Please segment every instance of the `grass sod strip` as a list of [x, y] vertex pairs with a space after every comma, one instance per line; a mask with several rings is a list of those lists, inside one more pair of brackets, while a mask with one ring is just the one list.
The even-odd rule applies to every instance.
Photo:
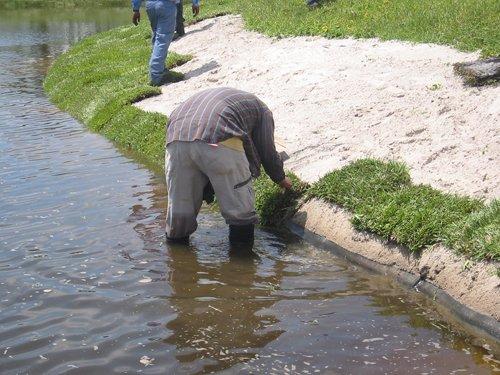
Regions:
[[[282, 192], [266, 175], [255, 181], [256, 207], [264, 225], [277, 225], [294, 210], [301, 198], [317, 197], [344, 207], [354, 214], [353, 223], [357, 228], [367, 230], [404, 245], [415, 251], [442, 242], [454, 249], [475, 259], [500, 260], [500, 205], [497, 200], [488, 205], [476, 200], [443, 193], [426, 186], [415, 186], [411, 184], [407, 168], [400, 163], [366, 159], [362, 159], [327, 175], [309, 188], [290, 173], [294, 186], [294, 192]], [[45, 89], [54, 103], [88, 126], [91, 130], [101, 133], [121, 146], [133, 150], [134, 154], [147, 164], [156, 168], [163, 166], [166, 116], [144, 112], [132, 106], [133, 102], [149, 96], [158, 94], [161, 90], [148, 85], [147, 68], [150, 51], [149, 41], [150, 31], [146, 21], [139, 27], [129, 26], [94, 35], [77, 44], [59, 58], [50, 70], [45, 82]], [[170, 53], [168, 63], [171, 67], [186, 62], [190, 57]]]
[[256, 195], [255, 198], [255, 206], [260, 218], [260, 226], [276, 227], [282, 225], [285, 220], [291, 218], [298, 208], [300, 200], [307, 192], [309, 185], [299, 180], [297, 176], [290, 172], [286, 173], [292, 182], [292, 189], [288, 191], [284, 191], [277, 185], [262, 171], [261, 176], [255, 180], [254, 187]]
[[489, 259], [500, 260], [500, 200], [496, 199], [489, 204], [465, 217], [460, 221], [451, 224], [444, 239], [444, 243], [449, 247], [476, 259]]
[[[341, 206], [354, 213], [352, 222], [357, 230], [367, 230], [390, 240], [406, 246], [412, 251], [416, 251], [449, 238], [452, 225], [457, 235], [464, 218], [485, 207], [480, 201], [443, 193], [424, 185], [411, 185], [410, 176], [405, 165], [395, 162], [384, 162], [372, 159], [361, 159], [339, 170], [329, 173], [318, 181], [309, 191], [309, 195]], [[462, 251], [470, 253], [471, 246], [462, 246], [462, 242], [456, 237], [455, 247], [461, 246]], [[494, 251], [483, 251], [485, 259], [494, 257]]]
[[443, 243], [458, 252], [477, 260], [485, 259], [500, 261], [500, 200], [494, 200], [488, 206], [476, 199], [444, 193], [425, 185], [412, 185], [407, 169], [403, 164], [370, 159], [361, 159], [336, 171], [330, 172], [313, 185], [307, 192], [308, 196], [322, 199], [345, 208], [354, 214], [352, 222], [356, 229], [368, 231], [407, 247], [414, 252], [438, 243]]
[[374, 205], [364, 202], [357, 207], [353, 221], [354, 226], [360, 230], [369, 230], [385, 238], [407, 246], [412, 251], [417, 251], [425, 247], [442, 241], [449, 235], [449, 226], [459, 224], [463, 218], [482, 208], [480, 202], [467, 198], [442, 193], [426, 185], [418, 185], [405, 187], [396, 191], [381, 195]]
[[[281, 37], [285, 36], [316, 35], [332, 38], [348, 37], [367, 38], [377, 37], [383, 40], [402, 40], [414, 42], [424, 42], [450, 45], [464, 51], [475, 51], [480, 50], [483, 57], [500, 56], [500, 1], [494, 0], [320, 0], [321, 6], [310, 10], [303, 0], [201, 0], [201, 16], [205, 18], [227, 13], [242, 14], [247, 28], [272, 36]], [[35, 7], [53, 8], [62, 7], [130, 6], [130, 0], [1, 0], [0, 7], [9, 9]], [[183, 0], [186, 5], [185, 16], [191, 22], [190, 0]]]
[[[149, 40], [151, 33], [147, 22], [142, 22], [140, 27], [131, 26], [121, 27], [86, 38], [59, 57], [49, 72], [44, 83], [45, 90], [56, 105], [87, 125], [91, 130], [101, 133], [121, 146], [129, 148], [141, 156], [147, 163], [157, 168], [163, 164], [166, 116], [155, 113], [146, 113], [134, 107], [132, 103], [161, 92], [160, 88], [149, 86], [148, 63], [150, 52]], [[191, 56], [183, 56], [169, 52], [167, 66], [175, 67], [189, 60]]]
[[410, 186], [410, 176], [407, 167], [400, 163], [394, 162], [384, 163], [374, 159], [361, 159], [339, 170], [327, 174], [311, 187], [308, 193], [312, 197], [320, 198], [326, 201], [335, 203], [355, 212], [361, 205], [366, 204], [374, 205], [385, 193], [396, 191], [400, 189], [404, 186]]
[[106, 7], [119, 7], [130, 6], [130, 0], [0, 0], [0, 9], [16, 9], [39, 8], [68, 8], [79, 7], [83, 8]]
[[[251, 1], [239, 0], [201, 0], [202, 16], [207, 18], [215, 15], [231, 13], [243, 15], [246, 28], [271, 36], [279, 37], [312, 35], [330, 38], [342, 38], [346, 37], [367, 38], [377, 37], [383, 40], [401, 40], [413, 42], [422, 42], [449, 45], [463, 51], [475, 51], [480, 50], [483, 57], [500, 55], [500, 2], [496, 0], [385, 0], [320, 0], [320, 6], [311, 10], [307, 7], [304, 0], [255, 0]], [[191, 21], [189, 9], [185, 8], [185, 16]]]

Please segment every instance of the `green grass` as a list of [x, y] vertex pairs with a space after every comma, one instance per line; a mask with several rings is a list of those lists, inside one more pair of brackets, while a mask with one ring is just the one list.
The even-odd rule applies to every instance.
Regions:
[[500, 260], [500, 200], [493, 201], [488, 205], [456, 222], [450, 226], [444, 239], [444, 243], [460, 252], [468, 255], [476, 259], [491, 259]]
[[[406, 165], [395, 162], [387, 162], [371, 159], [361, 159], [340, 169], [329, 173], [307, 189], [295, 182], [296, 186], [300, 186], [299, 194], [304, 193], [307, 198], [318, 198], [345, 208], [353, 214], [352, 223], [356, 229], [372, 232], [386, 239], [407, 247], [410, 251], [417, 252], [438, 243], [443, 243], [449, 247], [476, 260], [485, 259], [500, 261], [500, 201], [495, 200], [489, 206], [476, 199], [444, 193], [425, 185], [412, 185]], [[270, 224], [279, 223], [280, 219], [273, 216], [273, 213], [286, 212], [295, 207], [300, 196], [287, 194], [291, 199], [287, 200], [287, 196], [277, 188], [273, 188], [267, 183], [263, 189], [256, 183], [260, 201], [266, 202], [265, 211], [260, 207], [260, 214], [264, 216], [266, 224], [270, 217]], [[279, 208], [274, 211], [274, 202]]]
[[[487, 205], [477, 200], [443, 193], [426, 186], [412, 184], [406, 166], [396, 162], [386, 162], [370, 159], [362, 159], [326, 175], [316, 183], [309, 187], [290, 174], [294, 187], [293, 192], [284, 192], [264, 176], [255, 181], [256, 207], [264, 225], [278, 225], [296, 209], [300, 200], [315, 197], [341, 206], [353, 213], [353, 224], [356, 228], [374, 233], [405, 246], [415, 252], [438, 243], [443, 243], [453, 249], [474, 259], [500, 260], [500, 202], [495, 201]], [[49, 72], [45, 82], [45, 89], [53, 102], [95, 131], [104, 135], [156, 170], [163, 167], [166, 116], [160, 114], [146, 113], [132, 106], [132, 102], [160, 93], [159, 89], [148, 85], [147, 69], [150, 50], [150, 31], [146, 21], [138, 27], [131, 26], [119, 28], [90, 37], [77, 44], [59, 58]], [[213, 2], [205, 11], [233, 11], [234, 1]], [[168, 64], [171, 68], [188, 61], [191, 57], [169, 53]], [[263, 23], [269, 16], [263, 12], [260, 17]], [[293, 2], [284, 6], [285, 10], [297, 3]]]
[[320, 198], [330, 202], [333, 202], [351, 210], [355, 210], [362, 204], [374, 204], [382, 196], [386, 193], [398, 190], [402, 187], [410, 184], [410, 177], [406, 166], [400, 163], [393, 162], [385, 163], [372, 159], [361, 159], [339, 170], [330, 173], [326, 175], [313, 185], [309, 192], [310, 196]]
[[463, 218], [482, 208], [481, 203], [475, 200], [443, 193], [424, 185], [408, 186], [398, 190], [381, 195], [374, 205], [364, 201], [354, 211], [353, 225], [360, 230], [368, 230], [385, 238], [406, 246], [412, 251], [417, 251], [423, 248], [443, 241], [449, 233], [451, 226], [461, 222]]
[[[87, 38], [73, 47], [59, 58], [49, 72], [44, 83], [45, 90], [56, 105], [87, 125], [91, 130], [101, 133], [122, 147], [126, 147], [141, 155], [149, 165], [157, 168], [163, 164], [166, 116], [153, 113], [146, 113], [132, 106], [131, 103], [160, 93], [160, 89], [148, 85], [148, 62], [150, 51], [150, 32], [146, 21], [139, 27], [132, 26], [122, 27]], [[173, 53], [169, 53], [167, 64], [171, 68], [189, 60], [191, 56], [183, 56]]]
[[259, 214], [260, 218], [260, 224], [264, 226], [276, 227], [282, 225], [285, 220], [291, 218], [298, 208], [299, 201], [304, 195], [308, 189], [308, 185], [302, 182], [292, 173], [286, 173], [292, 182], [293, 190], [284, 191], [277, 185], [263, 172], [259, 178], [255, 181], [254, 186], [256, 194], [255, 201], [256, 210]]
[[255, 0], [251, 1], [237, 0], [207, 0], [202, 2], [202, 15], [211, 16], [222, 13], [233, 13], [242, 14], [247, 28], [272, 36], [279, 37], [305, 35], [321, 35], [329, 38], [348, 37], [368, 38], [377, 37], [383, 40], [403, 40], [415, 42], [426, 42], [450, 45], [465, 51], [481, 50], [484, 57], [500, 55], [500, 1], [494, 0], [324, 0], [321, 7], [311, 10], [306, 7], [303, 0]]
[[88, 8], [95, 7], [113, 7], [130, 6], [130, 0], [0, 0], [0, 9], [11, 9], [34, 8], [59, 8], [82, 7]]

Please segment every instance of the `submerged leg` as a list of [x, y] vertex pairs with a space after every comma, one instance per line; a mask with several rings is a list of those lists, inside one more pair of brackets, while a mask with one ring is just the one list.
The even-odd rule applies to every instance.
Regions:
[[196, 219], [202, 204], [203, 194], [203, 189], [209, 180], [199, 169], [196, 164], [192, 162], [191, 155], [192, 147], [194, 142], [173, 142], [167, 146], [165, 157], [165, 165], [168, 194], [168, 200], [166, 224], [166, 234], [168, 240], [183, 240], [194, 232], [197, 228], [197, 221]]

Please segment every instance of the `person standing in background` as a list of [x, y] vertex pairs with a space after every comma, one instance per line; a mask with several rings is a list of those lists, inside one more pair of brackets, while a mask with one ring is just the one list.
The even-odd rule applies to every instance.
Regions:
[[[152, 30], [152, 41], [153, 47], [149, 65], [151, 85], [159, 86], [170, 80], [171, 75], [165, 68], [165, 62], [167, 55], [169, 46], [173, 38], [177, 20], [177, 4], [181, 0], [146, 0], [146, 9]], [[140, 7], [142, 0], [131, 0], [132, 4], [133, 12], [132, 22], [137, 26], [140, 21]], [[192, 0], [192, 9], [195, 16], [199, 14], [199, 0]]]
[[[185, 20], [183, 16], [183, 0], [179, 0], [177, 3], [177, 11], [176, 24], [176, 28], [173, 40], [174, 40], [185, 35], [184, 22]], [[192, 8], [193, 16], [196, 17], [199, 13], [199, 6], [193, 6]]]
[[[174, 39], [181, 37], [185, 34], [184, 23], [185, 20], [183, 16], [183, 1], [181, 0], [177, 3], [177, 9], [176, 26]], [[194, 8], [193, 10], [193, 15], [194, 13]]]

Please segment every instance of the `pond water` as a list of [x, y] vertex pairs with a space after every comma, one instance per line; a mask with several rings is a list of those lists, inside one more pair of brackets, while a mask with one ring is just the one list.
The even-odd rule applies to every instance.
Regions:
[[2, 11], [0, 30], [0, 374], [95, 374], [126, 373], [191, 374], [213, 372], [226, 373], [381, 374], [498, 374], [498, 362], [483, 339], [465, 334], [457, 323], [443, 318], [434, 303], [414, 291], [405, 290], [388, 279], [357, 268], [286, 233], [257, 232], [254, 257], [229, 252], [226, 226], [219, 215], [204, 209], [200, 217], [200, 227], [189, 246], [167, 246], [164, 242], [165, 187], [162, 178], [119, 152], [110, 142], [84, 129], [82, 125], [50, 104], [43, 92], [42, 80], [52, 60], [72, 43], [89, 34], [129, 22], [129, 10], [94, 9], [90, 11]]

